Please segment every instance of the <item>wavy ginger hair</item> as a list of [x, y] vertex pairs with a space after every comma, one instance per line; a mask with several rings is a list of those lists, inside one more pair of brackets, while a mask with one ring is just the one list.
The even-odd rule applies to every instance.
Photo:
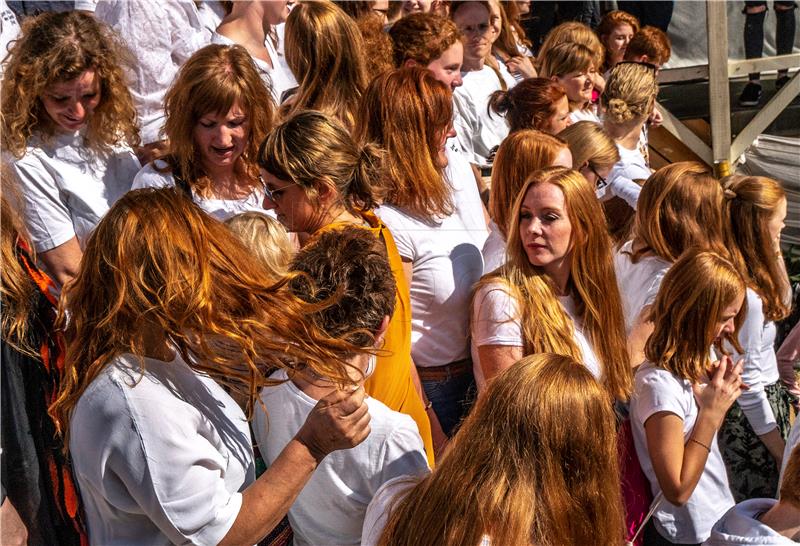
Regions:
[[[738, 298], [744, 298], [745, 282], [736, 266], [727, 258], [713, 252], [690, 249], [673, 264], [665, 275], [650, 314], [654, 329], [645, 346], [645, 356], [650, 361], [680, 378], [695, 382], [701, 381], [711, 362], [709, 350], [713, 343], [722, 354], [728, 354], [721, 343], [715, 343], [716, 324], [722, 317], [724, 310]], [[738, 352], [743, 353], [737, 335], [746, 313], [746, 305], [744, 302], [735, 319], [735, 332], [723, 336]]]
[[437, 80], [428, 69], [417, 66], [401, 68], [381, 75], [374, 79], [363, 97], [355, 137], [362, 142], [375, 142], [387, 151], [385, 179], [388, 187], [385, 203], [401, 208], [420, 219], [430, 221], [453, 214], [452, 187], [444, 178], [444, 166], [437, 163], [444, 136], [452, 125], [453, 106], [451, 92], [445, 84]]
[[646, 254], [651, 253], [669, 262], [675, 262], [687, 248], [696, 247], [714, 251], [724, 256], [729, 256], [726, 243], [728, 223], [723, 214], [723, 192], [720, 183], [715, 179], [707, 166], [696, 162], [678, 162], [663, 167], [651, 176], [643, 186], [637, 205], [633, 231], [634, 249], [631, 260], [635, 263]]
[[57, 13], [50, 12], [27, 18], [22, 25], [19, 38], [12, 43], [4, 68], [0, 109], [2, 113], [2, 148], [17, 158], [23, 157], [29, 141], [35, 135], [47, 142], [59, 129], [44, 108], [41, 98], [50, 85], [74, 80], [86, 71], [94, 70], [99, 81], [100, 101], [87, 121], [84, 143], [89, 149], [103, 152], [118, 144], [137, 146], [140, 141], [133, 101], [127, 86], [121, 65], [131, 63], [131, 54], [121, 40], [109, 27], [88, 14], [73, 11]]
[[497, 545], [580, 546], [587, 544], [621, 544], [624, 538], [624, 522], [616, 444], [615, 418], [606, 393], [586, 368], [569, 357], [544, 353], [525, 357], [489, 382], [486, 396], [481, 396], [453, 439], [445, 456], [430, 475], [424, 478], [390, 509], [386, 526], [378, 544], [384, 546], [479, 545], [486, 534]]
[[407, 60], [413, 60], [422, 65], [426, 66], [441, 57], [444, 52], [461, 39], [461, 34], [453, 21], [447, 18], [431, 13], [420, 12], [411, 14], [402, 18], [392, 25], [388, 33], [393, 42], [393, 51], [395, 67], [399, 67]]
[[248, 414], [260, 387], [270, 383], [264, 374], [270, 368], [286, 369], [293, 362], [303, 362], [318, 374], [344, 385], [350, 384], [345, 363], [337, 356], [360, 351], [350, 344], [328, 337], [308, 319], [327, 304], [307, 304], [287, 292], [283, 282], [275, 284], [269, 272], [225, 225], [205, 214], [176, 188], [132, 190], [117, 201], [93, 231], [82, 258], [80, 272], [62, 293], [61, 319], [67, 344], [63, 386], [50, 412], [62, 433], [68, 433], [71, 413], [82, 394], [113, 358], [122, 353], [144, 354], [147, 330], [164, 336], [191, 368], [248, 397]]
[[790, 314], [790, 308], [785, 301], [785, 295], [790, 292], [789, 280], [786, 272], [775, 252], [774, 245], [769, 232], [768, 224], [777, 211], [778, 206], [787, 199], [785, 192], [777, 181], [766, 177], [733, 175], [723, 181], [724, 191], [724, 215], [728, 223], [731, 242], [728, 246], [740, 267], [747, 276], [748, 283], [759, 295], [764, 303], [764, 316], [771, 321], [782, 320]]
[[318, 110], [338, 117], [350, 130], [354, 126], [361, 97], [369, 82], [365, 59], [365, 49], [361, 33], [355, 22], [340, 8], [331, 2], [323, 1], [303, 1], [294, 6], [287, 19], [285, 27], [285, 47], [287, 64], [298, 79], [299, 86], [295, 95], [281, 107], [281, 114], [285, 119], [300, 110], [309, 109]]
[[507, 238], [511, 209], [520, 190], [531, 174], [541, 169], [552, 166], [560, 150], [566, 148], [567, 144], [559, 138], [533, 129], [526, 129], [511, 133], [499, 146], [493, 165], [489, 201], [489, 213], [505, 238]]
[[545, 78], [526, 78], [507, 91], [501, 90], [494, 91], [491, 95], [489, 101], [489, 108], [494, 112], [505, 117], [512, 133], [522, 129], [536, 129], [544, 132], [549, 128], [550, 120], [556, 113], [556, 103], [567, 95], [562, 85]]
[[166, 115], [164, 132], [169, 141], [170, 153], [162, 159], [169, 165], [165, 169], [181, 176], [191, 188], [203, 195], [210, 191], [212, 182], [202, 166], [194, 137], [194, 130], [201, 118], [210, 113], [226, 116], [235, 104], [243, 110], [249, 124], [249, 133], [244, 150], [236, 165], [237, 171], [244, 175], [241, 179], [253, 188], [259, 186], [258, 169], [255, 162], [259, 145], [273, 124], [274, 105], [270, 91], [263, 82], [248, 52], [242, 46], [211, 44], [197, 51], [181, 68], [173, 84], [166, 94], [164, 102]]
[[574, 170], [561, 167], [551, 167], [532, 174], [517, 195], [509, 220], [507, 247], [507, 263], [496, 271], [482, 278], [479, 285], [500, 280], [507, 286], [509, 292], [519, 303], [524, 354], [548, 352], [565, 355], [582, 362], [582, 353], [574, 339], [574, 322], [559, 302], [553, 282], [542, 269], [531, 264], [523, 246], [520, 233], [520, 216], [523, 203], [530, 189], [541, 184], [556, 185], [564, 194], [566, 210], [572, 227], [570, 246], [571, 258], [570, 275], [567, 290], [575, 301], [586, 336], [602, 366], [603, 383], [611, 399], [627, 400], [632, 390], [632, 379], [628, 356], [621, 300], [612, 262], [611, 243], [605, 223], [603, 211], [592, 188], [581, 174]]

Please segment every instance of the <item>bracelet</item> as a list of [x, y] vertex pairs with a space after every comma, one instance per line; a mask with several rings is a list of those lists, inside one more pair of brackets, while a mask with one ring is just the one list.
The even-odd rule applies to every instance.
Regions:
[[426, 404], [424, 405], [424, 409], [426, 412], [431, 409], [433, 404], [432, 401], [428, 400]]
[[703, 447], [704, 448], [710, 453], [710, 447], [701, 442], [697, 440], [693, 437], [690, 437], [688, 441], [693, 442]]

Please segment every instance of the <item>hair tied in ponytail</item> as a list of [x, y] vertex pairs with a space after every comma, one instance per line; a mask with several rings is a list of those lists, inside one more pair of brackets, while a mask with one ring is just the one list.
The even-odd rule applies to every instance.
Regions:
[[729, 179], [724, 182], [723, 187], [723, 193], [725, 198], [731, 200], [736, 199], [738, 196], [734, 190], [730, 189], [730, 187], [733, 183], [733, 179]]

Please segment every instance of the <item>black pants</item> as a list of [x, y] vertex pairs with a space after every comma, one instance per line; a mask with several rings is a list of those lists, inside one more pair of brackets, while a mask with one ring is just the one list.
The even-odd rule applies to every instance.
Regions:
[[[761, 58], [763, 54], [764, 30], [764, 21], [766, 14], [766, 10], [756, 13], [747, 13], [747, 7], [767, 6], [767, 1], [745, 1], [745, 20], [744, 35], [745, 55], [747, 59]], [[776, 50], [778, 55], [788, 54], [792, 52], [796, 27], [795, 9], [796, 5], [793, 1], [775, 1], [773, 6], [780, 6], [784, 9], [776, 9]], [[760, 73], [749, 73], [749, 80], [759, 80]]]

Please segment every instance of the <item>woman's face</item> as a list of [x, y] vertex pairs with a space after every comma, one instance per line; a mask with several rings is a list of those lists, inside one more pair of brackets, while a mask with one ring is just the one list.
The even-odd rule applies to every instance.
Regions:
[[554, 76], [553, 79], [563, 86], [566, 92], [569, 102], [576, 103], [584, 103], [590, 101], [592, 96], [592, 83], [587, 70], [585, 71], [577, 71], [568, 73], [562, 76]]
[[528, 14], [530, 11], [530, 4], [531, 4], [530, 0], [525, 0], [523, 1], [516, 1], [515, 3], [517, 7], [519, 14], [522, 15]]
[[502, 25], [502, 18], [500, 10], [500, 6], [498, 0], [489, 0], [490, 13], [489, 22], [491, 30], [490, 42], [493, 44], [499, 37]]
[[232, 168], [244, 151], [250, 134], [250, 126], [248, 116], [238, 103], [235, 103], [227, 114], [222, 114], [210, 112], [200, 117], [194, 128], [193, 137], [195, 147], [205, 168], [211, 170], [225, 169]]
[[555, 136], [572, 123], [570, 116], [569, 103], [566, 95], [565, 95], [555, 103], [555, 110], [552, 116], [547, 121], [547, 126], [542, 129], [544, 131]]
[[71, 80], [54, 83], [50, 85], [45, 89], [40, 98], [47, 114], [61, 132], [75, 132], [85, 125], [95, 109], [101, 101], [100, 78], [94, 70], [87, 70], [77, 77]]
[[431, 7], [431, 0], [408, 0], [404, 1], [401, 9], [402, 13], [402, 17], [413, 13], [424, 12], [426, 13], [430, 11]]
[[266, 197], [264, 209], [274, 209], [278, 220], [286, 227], [287, 231], [312, 233], [320, 227], [316, 223], [318, 205], [311, 200], [305, 190], [299, 185], [293, 182], [277, 178], [266, 170], [260, 169], [261, 175], [272, 197]]
[[608, 50], [612, 63], [620, 62], [624, 57], [625, 51], [634, 34], [633, 29], [629, 24], [622, 24], [617, 26], [616, 26], [610, 35], [606, 36], [605, 45]]
[[263, 7], [263, 19], [267, 24], [276, 25], [285, 22], [290, 10], [288, 0], [263, 0], [261, 3]]
[[721, 342], [724, 335], [732, 335], [735, 330], [735, 319], [744, 302], [744, 294], [742, 294], [724, 308], [722, 314], [715, 323], [715, 331], [714, 344], [718, 346]]
[[453, 20], [461, 33], [464, 46], [464, 59], [472, 61], [483, 60], [490, 52], [492, 43], [490, 39], [492, 34], [492, 30], [489, 21], [489, 13], [484, 5], [476, 2], [462, 4], [453, 16]]
[[599, 189], [603, 187], [607, 184], [607, 180], [614, 165], [610, 165], [602, 167], [590, 167], [588, 161], [584, 165], [580, 167], [579, 171], [589, 183], [593, 187]]
[[463, 61], [464, 53], [464, 49], [463, 45], [460, 41], [456, 41], [436, 59], [430, 62], [427, 67], [433, 74], [436, 79], [446, 84], [452, 90], [462, 85], [461, 68]]
[[775, 210], [768, 223], [767, 227], [776, 252], [780, 249], [780, 237], [782, 232], [785, 227], [785, 220], [787, 213], [787, 198], [782, 198]]
[[529, 261], [532, 265], [543, 268], [546, 273], [559, 269], [563, 263], [571, 258], [571, 247], [572, 229], [563, 192], [558, 186], [550, 183], [540, 183], [529, 188], [523, 200], [519, 220], [520, 238]]

